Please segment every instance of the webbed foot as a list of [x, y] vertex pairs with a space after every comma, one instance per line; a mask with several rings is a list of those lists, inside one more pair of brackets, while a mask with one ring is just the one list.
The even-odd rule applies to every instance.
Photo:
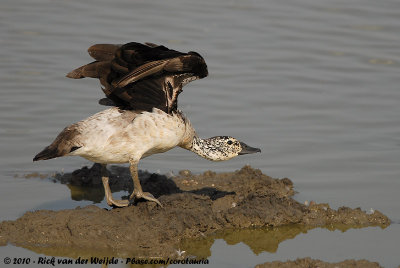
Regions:
[[137, 201], [139, 199], [145, 199], [149, 201], [155, 202], [156, 203], [161, 207], [163, 207], [161, 203], [150, 193], [148, 192], [136, 191], [134, 190], [129, 199], [133, 199], [133, 201]]
[[104, 186], [106, 200], [108, 205], [110, 206], [117, 207], [125, 207], [129, 205], [130, 204], [129, 200], [114, 200], [109, 186], [109, 178], [107, 177], [102, 177], [103, 186]]

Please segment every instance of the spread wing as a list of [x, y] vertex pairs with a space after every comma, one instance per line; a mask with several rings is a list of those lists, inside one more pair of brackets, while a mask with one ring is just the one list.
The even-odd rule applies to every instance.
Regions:
[[150, 111], [155, 107], [169, 113], [177, 109], [177, 98], [184, 85], [194, 80], [208, 76], [207, 66], [203, 58], [196, 52], [183, 53], [150, 43], [143, 44], [132, 42], [124, 45], [98, 44], [93, 46], [88, 49], [89, 54], [95, 59], [95, 61], [74, 70], [67, 75], [67, 77], [78, 79], [79, 78], [90, 77], [99, 79], [103, 90], [107, 98], [100, 100], [100, 104], [109, 105], [115, 105], [127, 109]]

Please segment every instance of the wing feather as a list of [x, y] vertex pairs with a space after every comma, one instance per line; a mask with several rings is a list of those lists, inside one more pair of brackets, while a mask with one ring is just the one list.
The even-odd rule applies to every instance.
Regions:
[[162, 71], [167, 63], [167, 61], [165, 60], [161, 60], [159, 61], [153, 61], [142, 65], [132, 71], [120, 79], [112, 83], [114, 87], [120, 88], [125, 86], [131, 83], [133, 83], [141, 79], [151, 75]]
[[154, 107], [169, 113], [177, 109], [177, 98], [184, 85], [191, 81], [208, 76], [207, 66], [204, 60], [198, 53], [194, 52], [184, 53], [151, 43], [139, 44], [141, 43], [132, 42], [123, 45], [99, 44], [91, 46], [88, 51], [95, 61], [74, 70], [67, 74], [67, 77], [77, 79], [87, 77], [98, 78], [102, 86], [102, 90], [110, 101], [101, 100], [99, 104], [111, 105], [113, 104], [122, 108], [136, 110], [151, 111]]

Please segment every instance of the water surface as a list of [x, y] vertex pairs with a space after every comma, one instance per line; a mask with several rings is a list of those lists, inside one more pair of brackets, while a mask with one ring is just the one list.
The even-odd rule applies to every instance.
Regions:
[[[203, 55], [209, 67], [210, 77], [191, 83], [180, 97], [180, 108], [186, 113], [201, 136], [231, 135], [263, 150], [262, 154], [239, 157], [227, 162], [212, 163], [179, 148], [164, 154], [152, 156], [141, 161], [140, 168], [155, 172], [177, 172], [184, 168], [195, 172], [212, 171], [233, 171], [248, 163], [273, 177], [290, 177], [299, 193], [296, 199], [330, 203], [334, 207], [345, 206], [378, 209], [392, 219], [394, 224], [384, 230], [377, 228], [356, 229], [345, 232], [316, 229], [282, 242], [275, 252], [254, 252], [243, 241], [231, 246], [218, 238], [212, 247], [210, 260], [214, 267], [250, 267], [265, 261], [292, 259], [309, 256], [327, 261], [339, 261], [349, 258], [363, 258], [379, 262], [387, 268], [400, 265], [397, 249], [400, 236], [400, 199], [398, 193], [400, 185], [400, 92], [399, 88], [400, 40], [400, 3], [396, 0], [369, 1], [351, 0], [315, 1], [309, 0], [287, 1], [238, 0], [198, 1], [190, 0], [118, 1], [3, 0], [0, 4], [0, 77], [2, 95], [0, 105], [0, 170], [0, 220], [15, 219], [27, 211], [39, 209], [60, 209], [86, 205], [92, 202], [71, 200], [69, 189], [64, 185], [50, 183], [46, 180], [17, 178], [33, 172], [44, 174], [73, 170], [92, 163], [81, 158], [68, 158], [32, 163], [33, 156], [52, 141], [63, 127], [103, 109], [96, 101], [103, 96], [97, 81], [88, 79], [75, 81], [63, 77], [72, 69], [88, 62], [87, 47], [96, 43], [155, 42], [183, 51], [194, 50]], [[32, 252], [12, 246], [0, 247], [0, 263], [3, 256], [37, 256]]]

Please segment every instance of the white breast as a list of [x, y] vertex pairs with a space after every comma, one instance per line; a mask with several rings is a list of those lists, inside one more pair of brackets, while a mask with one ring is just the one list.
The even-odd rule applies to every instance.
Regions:
[[143, 152], [143, 158], [152, 154], [165, 152], [177, 146], [182, 140], [184, 136], [186, 128], [184, 123], [180, 116], [176, 115], [171, 116], [160, 110], [154, 109], [152, 113], [145, 112], [138, 116], [134, 121], [131, 128], [132, 133], [135, 139], [140, 139], [140, 141], [136, 147], [136, 151]]
[[122, 113], [116, 108], [112, 108], [94, 115], [83, 121], [79, 122], [82, 139], [84, 139], [84, 145], [81, 149], [76, 151], [76, 154], [98, 163], [126, 163], [131, 158], [138, 160], [142, 158], [153, 154], [167, 151], [175, 147], [181, 142], [185, 135], [186, 125], [179, 114], [169, 115], [161, 110], [155, 109], [151, 112], [144, 112], [130, 116], [124, 113], [135, 113], [132, 111], [124, 111]]

